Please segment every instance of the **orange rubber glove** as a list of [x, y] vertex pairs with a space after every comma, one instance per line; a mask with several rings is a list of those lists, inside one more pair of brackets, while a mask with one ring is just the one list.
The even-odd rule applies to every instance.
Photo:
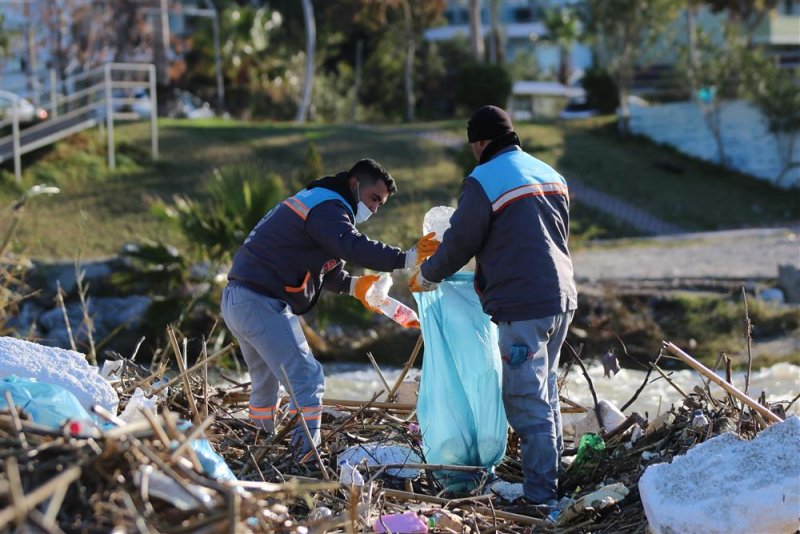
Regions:
[[434, 290], [440, 284], [433, 282], [431, 282], [424, 278], [419, 267], [418, 266], [409, 280], [409, 290], [412, 292], [425, 292]]
[[435, 232], [430, 232], [418, 240], [415, 246], [407, 252], [405, 267], [407, 269], [417, 267], [437, 251], [440, 243], [435, 237]]
[[424, 261], [434, 254], [438, 249], [440, 242], [435, 238], [436, 232], [431, 232], [420, 238], [416, 245], [417, 254], [416, 265], [419, 266]]
[[374, 312], [378, 312], [378, 308], [371, 306], [366, 299], [366, 293], [375, 282], [380, 279], [380, 275], [373, 275], [365, 275], [358, 277], [354, 277], [353, 289], [352, 290], [352, 295], [357, 299], [368, 309]]

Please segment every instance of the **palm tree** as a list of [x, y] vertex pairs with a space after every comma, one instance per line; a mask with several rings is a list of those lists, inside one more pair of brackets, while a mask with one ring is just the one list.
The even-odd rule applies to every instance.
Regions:
[[580, 35], [580, 31], [579, 20], [572, 10], [565, 8], [547, 10], [544, 14], [544, 23], [548, 33], [548, 37], [551, 42], [558, 46], [559, 50], [559, 58], [558, 81], [564, 84], [568, 83], [571, 67], [570, 55], [572, 44], [577, 41]]
[[311, 0], [302, 0], [302, 5], [303, 9], [306, 34], [306, 50], [305, 73], [302, 94], [302, 99], [297, 111], [296, 122], [305, 122], [307, 118], [310, 105], [314, 74], [315, 50], [316, 31], [313, 7]]
[[409, 0], [403, 0], [402, 5], [404, 13], [404, 17], [406, 34], [406, 51], [405, 72], [404, 76], [405, 80], [406, 106], [406, 122], [413, 122], [415, 117], [415, 98], [413, 85], [414, 60], [416, 43], [413, 26], [413, 17]]
[[470, 0], [469, 8], [470, 38], [471, 46], [474, 58], [478, 62], [483, 62], [484, 58], [484, 45], [482, 32], [481, 15], [481, 4], [480, 0]]

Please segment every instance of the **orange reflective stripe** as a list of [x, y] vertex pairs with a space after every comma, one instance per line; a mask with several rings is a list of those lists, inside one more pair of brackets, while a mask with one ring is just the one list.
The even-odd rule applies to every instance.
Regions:
[[295, 197], [290, 197], [283, 202], [288, 207], [304, 220], [307, 218], [309, 211], [308, 207]]
[[309, 282], [311, 273], [308, 271], [302, 283], [299, 287], [284, 286], [285, 291], [289, 293], [294, 293], [303, 291]]
[[272, 419], [274, 418], [272, 414], [259, 415], [253, 414], [252, 413], [249, 415], [250, 419], [262, 420], [267, 419]]
[[288, 201], [284, 201], [284, 204], [304, 220], [306, 219], [306, 215], [305, 215], [300, 211], [291, 205]]
[[278, 405], [274, 405], [266, 407], [257, 407], [250, 405], [249, 404], [249, 408], [251, 411], [260, 412], [265, 412], [269, 411], [269, 412], [273, 411], [276, 407]]

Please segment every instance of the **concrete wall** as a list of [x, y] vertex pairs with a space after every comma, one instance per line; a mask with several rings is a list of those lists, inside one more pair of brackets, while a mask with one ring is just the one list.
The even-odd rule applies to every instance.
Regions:
[[[779, 154], [779, 150], [785, 154], [788, 148], [784, 141], [779, 142], [773, 134], [768, 131], [766, 121], [755, 107], [744, 101], [723, 102], [721, 118], [723, 143], [728, 166], [740, 172], [773, 182], [782, 170], [783, 162]], [[702, 112], [692, 101], [645, 106], [631, 106], [631, 131], [646, 136], [656, 142], [669, 145], [686, 154], [712, 162], [719, 163], [718, 149], [712, 131], [708, 128]], [[800, 168], [796, 167], [785, 174], [781, 181], [783, 187], [800, 186]], [[798, 139], [794, 151], [794, 161], [800, 161], [800, 139]]]

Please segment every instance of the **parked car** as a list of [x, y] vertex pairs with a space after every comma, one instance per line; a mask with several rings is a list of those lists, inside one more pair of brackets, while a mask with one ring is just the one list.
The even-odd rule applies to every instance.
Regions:
[[590, 107], [584, 97], [573, 97], [568, 100], [566, 105], [559, 114], [560, 118], [565, 120], [589, 118], [598, 115], [598, 110]]
[[9, 121], [13, 120], [14, 114], [18, 117], [20, 124], [30, 124], [47, 119], [48, 115], [47, 110], [36, 106], [26, 99], [20, 96], [5, 90], [0, 90], [0, 118], [4, 121]]
[[175, 98], [172, 102], [168, 102], [168, 107], [167, 116], [177, 118], [199, 119], [212, 118], [216, 115], [208, 102], [203, 100], [199, 97], [185, 90], [176, 90], [174, 94]]
[[[171, 118], [180, 118], [197, 119], [212, 118], [216, 115], [208, 102], [189, 92], [184, 90], [174, 90], [163, 106], [159, 106], [162, 110], [163, 114]], [[131, 105], [129, 109], [140, 117], [145, 119], [150, 117], [151, 100], [148, 91], [142, 90], [132, 95], [135, 100]]]

